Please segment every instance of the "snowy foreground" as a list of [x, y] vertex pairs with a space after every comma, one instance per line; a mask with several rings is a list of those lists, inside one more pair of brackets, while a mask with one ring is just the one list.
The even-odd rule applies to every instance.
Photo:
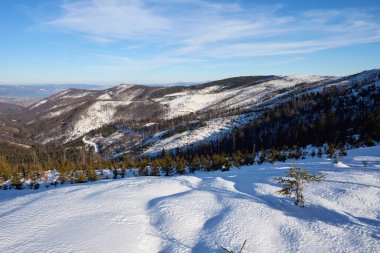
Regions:
[[[328, 176], [324, 182], [309, 185], [305, 192], [307, 208], [300, 208], [293, 205], [292, 200], [275, 194], [280, 187], [271, 180], [275, 176], [284, 175], [291, 162], [250, 166], [225, 172], [198, 173], [193, 176], [159, 177], [140, 177], [63, 186], [53, 189], [44, 190], [0, 191], [0, 252], [200, 252], [222, 252], [221, 245], [236, 251], [247, 238], [246, 252], [380, 252], [380, 146], [349, 151], [348, 156], [335, 166], [329, 159], [310, 158], [298, 161], [298, 165], [308, 168], [313, 172], [323, 172]], [[367, 168], [363, 164], [363, 159], [368, 162]]]

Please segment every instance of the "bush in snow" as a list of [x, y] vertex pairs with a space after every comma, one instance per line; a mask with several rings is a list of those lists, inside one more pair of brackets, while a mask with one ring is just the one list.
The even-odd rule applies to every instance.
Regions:
[[275, 181], [283, 185], [283, 188], [276, 193], [290, 197], [294, 196], [295, 200], [295, 205], [299, 205], [304, 208], [305, 202], [304, 197], [302, 193], [304, 189], [304, 185], [307, 183], [318, 182], [322, 181], [326, 176], [322, 174], [312, 174], [306, 170], [302, 168], [296, 167], [290, 167], [288, 173], [283, 177], [278, 177], [274, 178]]
[[[234, 253], [234, 251], [228, 249], [222, 246], [220, 247], [225, 251], [229, 253]], [[239, 253], [242, 253], [244, 248], [247, 241], [248, 240], [245, 240], [242, 246], [239, 251]]]

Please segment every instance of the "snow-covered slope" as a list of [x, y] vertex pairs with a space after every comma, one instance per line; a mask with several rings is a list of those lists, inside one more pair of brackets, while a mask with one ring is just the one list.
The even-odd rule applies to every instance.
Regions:
[[252, 85], [227, 89], [225, 87], [216, 85], [207, 87], [203, 89], [177, 93], [167, 95], [162, 98], [156, 99], [157, 102], [168, 106], [169, 110], [165, 117], [167, 118], [171, 118], [208, 109], [229, 108], [243, 107], [248, 105], [257, 104], [264, 101], [266, 96], [270, 94], [274, 95], [279, 91], [283, 89], [289, 89], [299, 84], [311, 84], [330, 80], [334, 79], [330, 77], [312, 76], [286, 76], [284, 77], [276, 77], [268, 78], [268, 80], [261, 80]]
[[[338, 85], [366, 84], [380, 81], [380, 70], [369, 70], [355, 75], [340, 77], [306, 76], [251, 76], [230, 78], [192, 86], [156, 87], [123, 84], [106, 90], [90, 90], [72, 89], [64, 91], [35, 103], [21, 113], [16, 119], [41, 131], [34, 135], [34, 141], [45, 143], [52, 141], [67, 142], [81, 137], [93, 130], [120, 121], [149, 121], [170, 120], [179, 116], [185, 116], [193, 113], [200, 116], [214, 113], [214, 117], [220, 117], [220, 113], [226, 112], [236, 108], [253, 110], [263, 106], [269, 106], [294, 96], [301, 95], [305, 92], [320, 90], [327, 86]], [[199, 133], [205, 132], [203, 128]], [[189, 141], [185, 140], [184, 144]]]
[[[271, 180], [275, 176], [284, 175], [292, 162], [249, 166], [225, 172], [201, 173], [193, 175], [169, 177], [142, 177], [58, 187], [57, 189], [26, 190], [22, 191], [10, 190], [0, 192], [0, 221], [1, 227], [0, 252], [126, 252], [130, 253], [157, 252], [222, 252], [221, 245], [236, 251], [244, 240], [248, 240], [244, 252], [380, 252], [380, 223], [379, 219], [380, 207], [380, 146], [350, 150], [347, 157], [341, 159], [339, 166], [335, 166], [330, 159], [310, 158], [298, 161], [298, 165], [309, 169], [313, 172], [324, 172], [327, 176], [324, 182], [308, 185], [305, 192], [307, 208], [294, 207], [291, 199], [276, 195], [275, 191], [281, 188]], [[368, 166], [364, 168], [362, 160], [368, 161]]]
[[256, 113], [250, 113], [237, 116], [233, 116], [218, 118], [213, 119], [205, 122], [204, 126], [199, 127], [194, 130], [188, 130], [181, 133], [175, 134], [167, 138], [160, 138], [163, 136], [159, 134], [152, 137], [152, 138], [145, 142], [145, 144], [153, 144], [143, 152], [143, 155], [147, 155], [154, 156], [161, 153], [163, 149], [169, 151], [178, 148], [182, 149], [187, 148], [191, 149], [197, 145], [206, 141], [216, 141], [220, 138], [230, 133], [235, 129], [249, 122], [255, 118]]

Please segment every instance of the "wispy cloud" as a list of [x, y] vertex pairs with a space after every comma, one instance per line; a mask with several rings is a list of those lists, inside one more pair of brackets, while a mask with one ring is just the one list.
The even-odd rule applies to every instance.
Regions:
[[[91, 41], [102, 44], [117, 41], [128, 41], [127, 48], [141, 47], [141, 44], [156, 47], [166, 47], [165, 55], [174, 62], [179, 58], [184, 59], [189, 55], [200, 58], [205, 57], [246, 57], [299, 54], [309, 53], [327, 49], [380, 41], [380, 24], [377, 10], [362, 9], [318, 10], [310, 10], [302, 12], [282, 14], [282, 5], [255, 7], [248, 7], [237, 4], [232, 4], [209, 2], [205, 0], [169, 0], [164, 2], [156, 0], [93, 0], [85, 1], [66, 2], [61, 6], [62, 14], [44, 24], [67, 32], [77, 34]], [[161, 56], [160, 52], [156, 52], [151, 57], [158, 60]]]
[[116, 40], [135, 39], [139, 39], [159, 34], [168, 29], [170, 25], [169, 19], [157, 14], [155, 10], [146, 6], [144, 2], [139, 0], [131, 0], [127, 1], [115, 0], [92, 0], [89, 1], [65, 2], [62, 6], [63, 13], [58, 17], [45, 23], [47, 25], [53, 26], [69, 32], [76, 32], [96, 42], [108, 42]]

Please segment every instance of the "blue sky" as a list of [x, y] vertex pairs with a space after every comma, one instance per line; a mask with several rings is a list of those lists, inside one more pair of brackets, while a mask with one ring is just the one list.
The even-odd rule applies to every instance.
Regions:
[[54, 0], [2, 0], [0, 6], [0, 84], [32, 84], [75, 83], [104, 84], [135, 83], [168, 83], [184, 81], [195, 82], [219, 79], [233, 76], [273, 74], [281, 75], [302, 74], [343, 75], [380, 67], [380, 3], [376, 0], [371, 1], [361, 0], [279, 1], [263, 0], [259, 1], [153, 0]]

